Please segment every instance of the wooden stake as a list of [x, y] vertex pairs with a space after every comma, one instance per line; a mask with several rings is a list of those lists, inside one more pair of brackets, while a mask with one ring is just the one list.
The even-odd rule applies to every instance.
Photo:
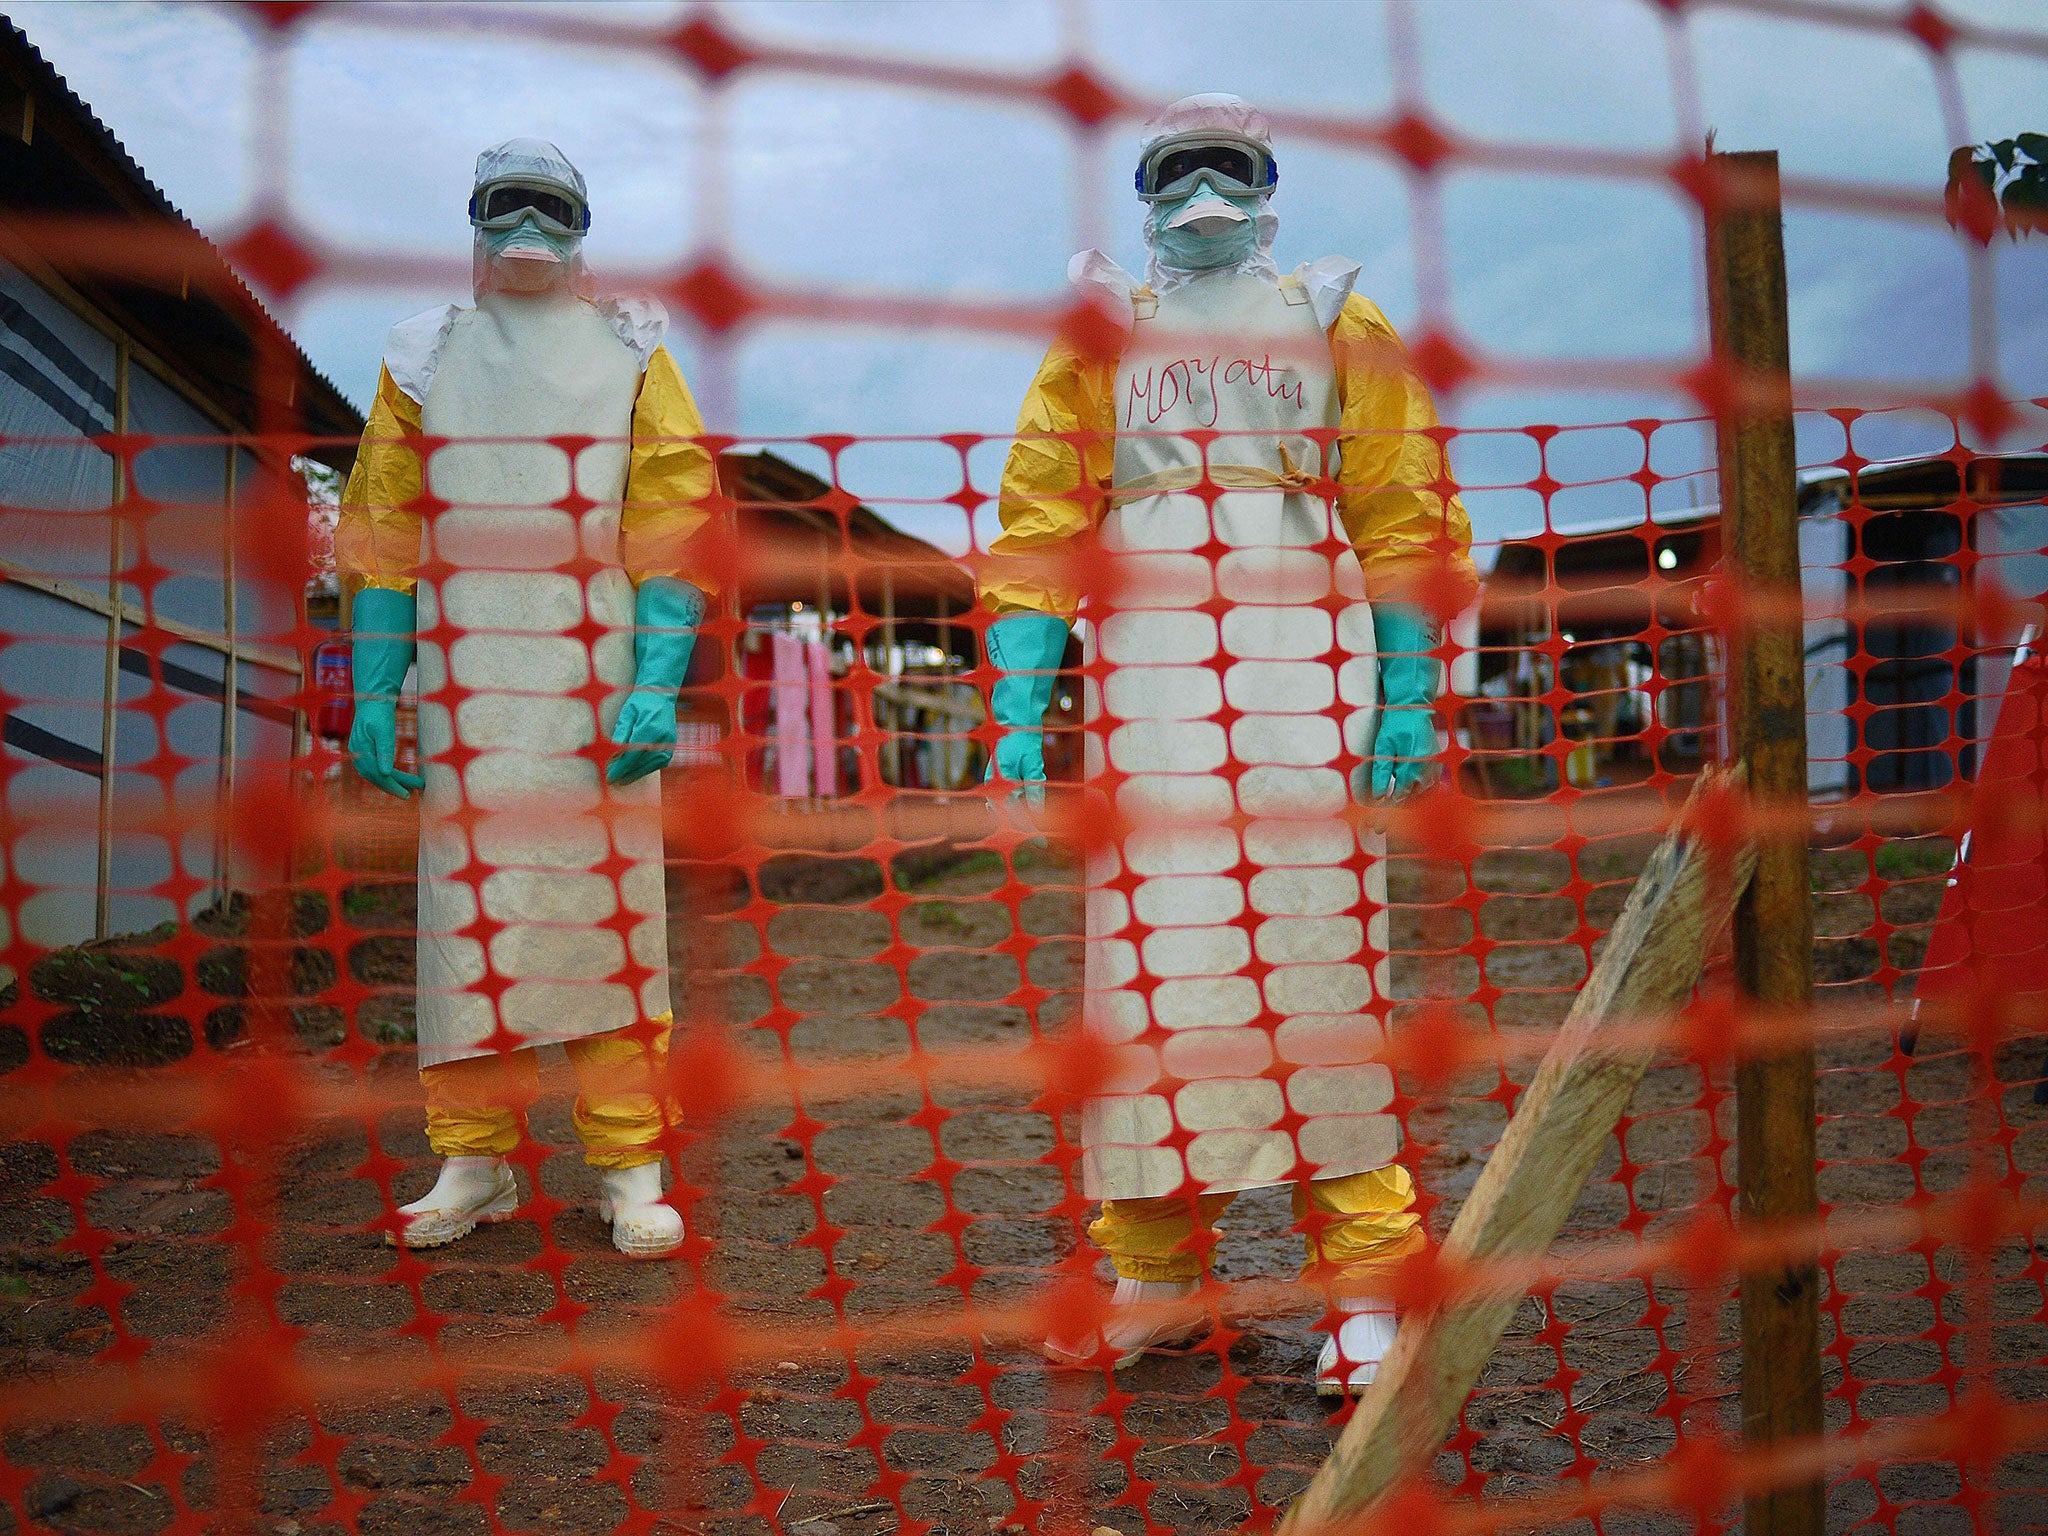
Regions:
[[[1727, 693], [1735, 759], [1745, 770], [1758, 808], [1791, 813], [1785, 823], [1803, 829], [1807, 795], [1803, 646], [1785, 262], [1776, 153], [1710, 154], [1707, 267], [1712, 344], [1726, 391], [1716, 420], [1727, 571], [1739, 597], [1759, 610], [1732, 625]], [[1742, 1418], [1745, 1441], [1755, 1447], [1822, 1434], [1818, 1264], [1807, 1260], [1741, 1276]], [[1743, 1060], [1737, 1072], [1740, 1221], [1763, 1226], [1817, 1223], [1814, 1046], [1809, 1032], [1790, 1048]], [[1736, 971], [1745, 995], [1778, 1017], [1808, 1017], [1812, 996], [1813, 927], [1807, 838], [1798, 830], [1762, 839], [1755, 876], [1735, 916]], [[1825, 1491], [1818, 1481], [1752, 1496], [1744, 1516], [1748, 1536], [1822, 1536]]]
[[[118, 452], [113, 456], [111, 497], [108, 515], [108, 623], [103, 661], [103, 690], [94, 938], [104, 939], [111, 934], [112, 867], [120, 711], [119, 653], [124, 636], [123, 617], [127, 609], [123, 591], [125, 513], [129, 490], [127, 460]], [[129, 408], [129, 355], [125, 343], [117, 343], [115, 353], [115, 391], [114, 430], [119, 434], [127, 433]], [[143, 594], [145, 611], [150, 606], [148, 593]]]
[[[1656, 1049], [1652, 1024], [1683, 1007], [1755, 861], [1747, 846], [1716, 865], [1710, 849], [1681, 829], [1666, 837], [1640, 874], [1598, 961], [1445, 1241], [1440, 1259], [1449, 1273], [1485, 1274], [1517, 1263], [1534, 1264], [1549, 1249]], [[1281, 1524], [1282, 1536], [1299, 1536], [1351, 1525], [1403, 1478], [1426, 1470], [1525, 1294], [1521, 1285], [1497, 1285], [1403, 1320], [1394, 1346], [1327, 1460]], [[1694, 790], [1694, 798], [1741, 779], [1739, 770], [1708, 770]]]
[[235, 643], [238, 629], [236, 500], [238, 487], [239, 439], [231, 436], [226, 441], [222, 519], [223, 633], [229, 643], [223, 657], [223, 694], [218, 749], [215, 842], [214, 899], [225, 908], [231, 895], [234, 846], [232, 827], [238, 735], [239, 669]]

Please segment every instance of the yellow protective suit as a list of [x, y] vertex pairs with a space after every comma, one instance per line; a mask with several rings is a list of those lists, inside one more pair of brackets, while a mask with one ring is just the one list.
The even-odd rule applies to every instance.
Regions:
[[[649, 575], [684, 577], [713, 597], [716, 588], [699, 567], [685, 568], [681, 552], [710, 516], [707, 498], [717, 490], [716, 466], [701, 440], [705, 426], [679, 368], [665, 346], [655, 348], [643, 373], [633, 413], [631, 455], [620, 527], [620, 561], [636, 586]], [[342, 499], [335, 535], [336, 566], [351, 592], [367, 586], [412, 593], [421, 549], [421, 465], [413, 444], [421, 430], [422, 405], [403, 392], [385, 368]]]
[[[1305, 1239], [1305, 1273], [1320, 1273], [1348, 1291], [1361, 1288], [1354, 1283], [1421, 1249], [1426, 1242], [1414, 1205], [1414, 1182], [1405, 1167], [1393, 1166], [1335, 1178], [1311, 1180], [1292, 1188], [1293, 1213]], [[1236, 1197], [1236, 1191], [1196, 1196], [1104, 1201], [1101, 1214], [1089, 1227], [1089, 1239], [1107, 1254], [1120, 1277], [1150, 1282], [1199, 1280], [1205, 1271], [1215, 1222]]]
[[[1476, 580], [1469, 555], [1470, 523], [1461, 501], [1431, 488], [1448, 481], [1441, 448], [1426, 432], [1439, 424], [1433, 401], [1391, 325], [1372, 302], [1354, 293], [1328, 331], [1340, 402], [1337, 512], [1366, 575], [1369, 597], [1392, 595], [1443, 561], [1468, 584]], [[990, 546], [990, 555], [1014, 557], [982, 580], [982, 600], [993, 613], [1042, 612], [1073, 618], [1080, 594], [1057, 559], [1097, 526], [1110, 489], [1114, 457], [1116, 355], [1088, 356], [1062, 338], [1049, 349], [1018, 416], [1017, 437], [1002, 477], [999, 510], [1003, 532]], [[1081, 448], [1052, 434], [1096, 434]]]
[[[666, 1022], [660, 1023], [659, 1032], [644, 1040], [631, 1029], [568, 1042], [565, 1048], [581, 1089], [572, 1120], [590, 1166], [622, 1170], [661, 1159], [657, 1142], [666, 1121], [659, 1089], [665, 1071], [668, 1043]], [[537, 1062], [531, 1049], [445, 1062], [421, 1072], [427, 1100], [427, 1138], [437, 1156], [504, 1156], [516, 1149], [522, 1133], [522, 1113], [539, 1093]]]
[[[659, 345], [650, 352], [633, 400], [630, 454], [619, 526], [619, 562], [635, 586], [652, 575], [684, 577], [711, 595], [713, 588], [696, 562], [685, 566], [686, 545], [707, 521], [717, 484], [715, 462], [702, 443], [703, 421], [671, 353]], [[422, 430], [423, 405], [405, 392], [385, 367], [342, 501], [335, 537], [337, 565], [351, 592], [367, 586], [412, 593], [422, 549], [422, 469], [415, 443]], [[589, 1163], [600, 1168], [625, 1168], [656, 1160], [664, 1110], [648, 1083], [666, 1056], [667, 1011], [652, 1019], [661, 1031], [647, 1043], [633, 1027], [565, 1042], [581, 1088], [574, 1121]], [[514, 1106], [531, 1099], [538, 1077], [530, 1049], [425, 1065], [420, 1074], [427, 1093], [429, 1143], [440, 1156], [501, 1155], [515, 1147], [520, 1129]]]
[[[1449, 485], [1443, 450], [1428, 432], [1439, 423], [1432, 400], [1385, 317], [1365, 298], [1349, 294], [1327, 332], [1335, 397], [1337, 517], [1358, 558], [1368, 599], [1405, 597], [1445, 566], [1468, 586], [1472, 581], [1469, 519]], [[1117, 479], [1119, 459], [1129, 459], [1126, 476], [1144, 465], [1149, 438], [1118, 444], [1119, 400], [1123, 356], [1088, 356], [1063, 337], [1049, 351], [1022, 409], [1000, 492], [1001, 535], [992, 545], [980, 592], [991, 613], [1043, 612], [1070, 619], [1079, 607], [1081, 576], [1075, 560], [1092, 544], [1109, 508], [1150, 492], [1143, 476], [1127, 486]], [[1397, 1165], [1339, 1172], [1294, 1186], [1295, 1211], [1307, 1234], [1309, 1266], [1350, 1292], [1370, 1291], [1374, 1274], [1424, 1245], [1410, 1175]], [[1126, 1280], [1186, 1282], [1202, 1274], [1213, 1221], [1246, 1183], [1223, 1182], [1205, 1194], [1117, 1198], [1114, 1179], [1089, 1234]], [[1208, 462], [1229, 465], [1248, 457], [1241, 437], [1225, 433]], [[1109, 1125], [1112, 1146], [1146, 1139], [1134, 1119]], [[1161, 305], [1141, 289], [1133, 300], [1141, 334]], [[1264, 335], [1248, 335], [1242, 344], [1254, 361], [1270, 343]], [[1291, 306], [1303, 303], [1301, 290], [1281, 284]], [[1211, 518], [1223, 538], [1221, 502]], [[1239, 520], [1265, 515], [1237, 506]], [[1118, 532], [1117, 548], [1133, 542], [1127, 530]]]

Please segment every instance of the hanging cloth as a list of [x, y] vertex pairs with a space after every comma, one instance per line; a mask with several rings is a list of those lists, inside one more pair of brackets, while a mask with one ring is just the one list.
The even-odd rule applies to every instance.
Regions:
[[801, 639], [779, 631], [771, 636], [773, 659], [773, 739], [776, 751], [777, 793], [783, 798], [804, 798], [810, 791], [810, 707], [807, 695], [806, 661]]
[[826, 646], [820, 641], [806, 640], [804, 644], [809, 701], [814, 793], [822, 798], [837, 795], [836, 734], [833, 697], [830, 686], [829, 658]]

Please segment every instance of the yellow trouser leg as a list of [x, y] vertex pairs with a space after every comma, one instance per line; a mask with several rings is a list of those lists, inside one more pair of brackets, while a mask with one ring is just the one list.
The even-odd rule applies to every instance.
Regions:
[[665, 1014], [654, 1022], [652, 1035], [641, 1029], [624, 1030], [570, 1042], [566, 1050], [581, 1088], [573, 1117], [574, 1127], [585, 1148], [585, 1162], [602, 1169], [624, 1169], [661, 1160], [657, 1142], [666, 1122], [664, 1084], [671, 1019]]
[[[1218, 1218], [1234, 1198], [1233, 1192], [1198, 1196], [1104, 1201], [1100, 1216], [1088, 1227], [1089, 1240], [1109, 1255], [1118, 1276], [1127, 1279], [1158, 1282], [1198, 1280], [1204, 1274], [1211, 1245], [1206, 1239]], [[1197, 1242], [1197, 1222], [1204, 1239]]]
[[516, 1148], [522, 1133], [523, 1112], [538, 1093], [538, 1072], [533, 1051], [524, 1049], [423, 1067], [420, 1074], [427, 1100], [427, 1135], [430, 1147], [438, 1156], [504, 1156]]
[[1374, 1277], [1426, 1245], [1427, 1239], [1414, 1208], [1415, 1191], [1411, 1176], [1405, 1167], [1395, 1166], [1294, 1186], [1293, 1207], [1297, 1221], [1306, 1223], [1306, 1273], [1327, 1275], [1344, 1294], [1370, 1294]]

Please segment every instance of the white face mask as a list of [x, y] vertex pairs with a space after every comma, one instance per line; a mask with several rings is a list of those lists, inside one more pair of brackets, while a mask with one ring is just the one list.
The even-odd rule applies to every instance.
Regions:
[[542, 293], [559, 290], [585, 293], [590, 283], [583, 256], [583, 235], [589, 224], [587, 191], [582, 176], [555, 145], [536, 138], [514, 138], [493, 146], [478, 156], [469, 207], [473, 233], [473, 287], [478, 299], [491, 292]]
[[1155, 204], [1149, 217], [1153, 244], [1162, 260], [1173, 266], [1198, 271], [1235, 265], [1251, 256], [1257, 248], [1258, 228], [1256, 215], [1259, 199], [1257, 193], [1227, 196], [1204, 174], [1181, 197]]
[[510, 229], [483, 231], [492, 286], [513, 292], [541, 292], [567, 280], [582, 242], [580, 235], [555, 233], [529, 217]]

